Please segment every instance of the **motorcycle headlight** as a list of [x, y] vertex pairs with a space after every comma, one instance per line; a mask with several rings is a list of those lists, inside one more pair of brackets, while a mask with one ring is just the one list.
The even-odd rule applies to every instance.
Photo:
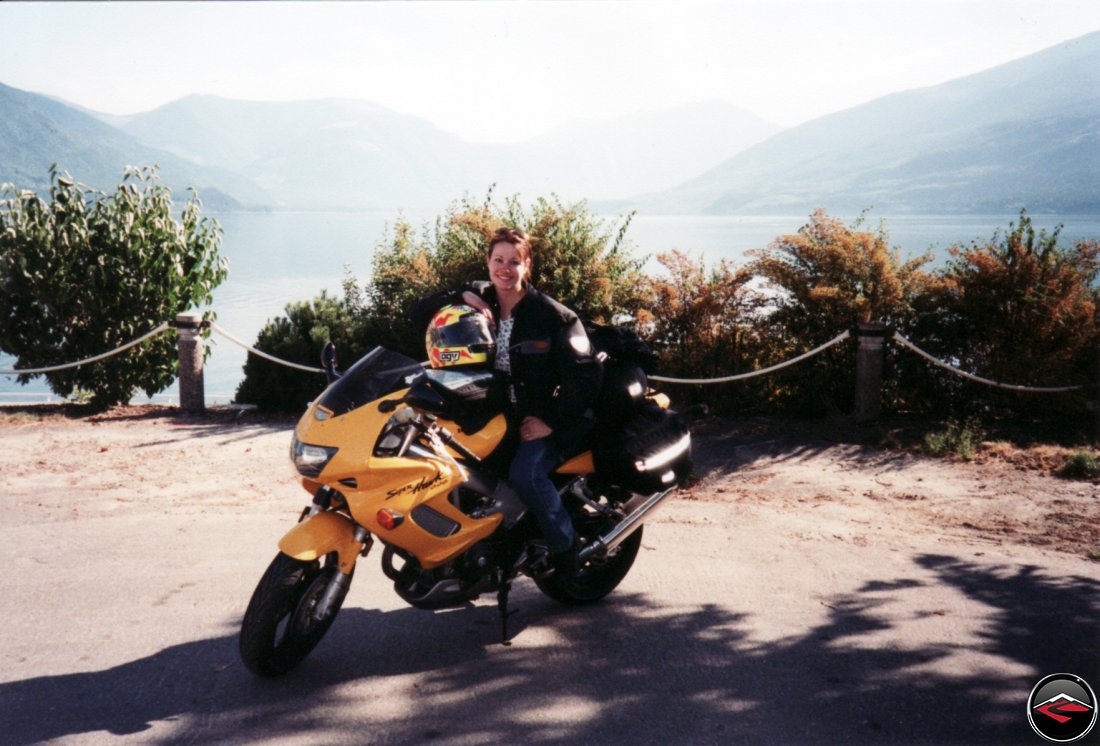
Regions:
[[292, 441], [290, 457], [300, 475], [308, 477], [318, 477], [337, 452], [337, 448], [320, 446], [303, 443], [295, 436]]

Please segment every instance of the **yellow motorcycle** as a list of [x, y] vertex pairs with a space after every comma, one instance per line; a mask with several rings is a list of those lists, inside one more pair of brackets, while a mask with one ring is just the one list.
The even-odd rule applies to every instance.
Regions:
[[320, 642], [341, 608], [359, 560], [378, 542], [382, 545], [381, 566], [399, 596], [414, 607], [433, 610], [465, 605], [485, 593], [497, 593], [503, 643], [507, 644], [507, 601], [512, 582], [522, 574], [531, 577], [543, 593], [564, 604], [583, 604], [602, 599], [622, 581], [638, 554], [644, 520], [686, 479], [691, 467], [691, 436], [682, 418], [669, 409], [668, 397], [650, 390], [639, 367], [607, 361], [602, 412], [583, 452], [572, 454], [553, 475], [581, 543], [576, 571], [566, 576], [553, 572], [535, 522], [505, 478], [514, 442], [498, 404], [494, 374], [490, 370], [428, 369], [412, 359], [379, 346], [342, 374], [336, 374], [331, 346], [324, 357], [331, 385], [309, 406], [295, 428], [290, 455], [312, 500], [296, 524], [279, 542], [279, 551], [258, 583], [243, 619], [238, 647], [245, 665], [258, 676], [277, 676], [294, 668]]

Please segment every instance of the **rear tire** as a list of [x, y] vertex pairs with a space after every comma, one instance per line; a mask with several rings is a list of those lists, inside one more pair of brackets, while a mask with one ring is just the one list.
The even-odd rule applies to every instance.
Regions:
[[331, 559], [323, 568], [319, 562], [304, 562], [280, 553], [273, 560], [261, 578], [252, 596], [242, 622], [239, 644], [242, 659], [248, 669], [259, 676], [272, 677], [283, 674], [298, 665], [321, 640], [334, 620], [343, 601], [339, 598], [324, 620], [313, 619], [312, 612], [330, 580], [339, 570]]
[[535, 580], [537, 586], [544, 594], [561, 603], [571, 605], [580, 605], [598, 601], [615, 589], [631, 569], [640, 548], [644, 527], [640, 527], [605, 559], [591, 560], [582, 564], [573, 575], [561, 577], [556, 574]]

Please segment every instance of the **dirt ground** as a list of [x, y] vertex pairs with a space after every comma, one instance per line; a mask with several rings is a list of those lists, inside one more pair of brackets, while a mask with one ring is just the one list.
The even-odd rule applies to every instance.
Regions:
[[1047, 548], [1100, 561], [1100, 482], [1062, 478], [1057, 475], [1072, 449], [1052, 446], [1017, 448], [1003, 442], [983, 443], [972, 460], [924, 455], [913, 444], [903, 448], [890, 430], [825, 424], [795, 425], [761, 419], [706, 422], [695, 428], [697, 485], [685, 493], [684, 499], [733, 500], [738, 504], [762, 504], [777, 512], [804, 513], [807, 509], [844, 516], [856, 525], [873, 523], [903, 536], [919, 533], [1003, 546], [1022, 545]]
[[1096, 620], [1100, 610], [1100, 484], [1057, 478], [1058, 457], [989, 447], [972, 463], [866, 444], [890, 439], [825, 424], [799, 426], [762, 420], [708, 420], [694, 426], [695, 479], [648, 522], [639, 561], [620, 589], [594, 608], [565, 611], [527, 586], [518, 587], [514, 645], [505, 649], [492, 639], [498, 623], [491, 598], [467, 610], [433, 614], [405, 608], [374, 567], [360, 571], [335, 628], [300, 670], [274, 684], [253, 680], [236, 658], [236, 630], [244, 604], [280, 537], [307, 501], [286, 455], [293, 421], [228, 409], [188, 418], [169, 408], [129, 407], [82, 419], [60, 408], [0, 409], [0, 544], [8, 572], [0, 577], [0, 741], [12, 743], [503, 743], [1035, 743], [1022, 704], [1038, 677], [1066, 669], [1100, 684]]
[[[706, 420], [694, 426], [695, 482], [679, 495], [682, 500], [721, 502], [745, 509], [763, 505], [778, 513], [804, 514], [808, 511], [845, 516], [856, 527], [873, 523], [902, 537], [918, 532], [998, 545], [1030, 545], [1097, 560], [1100, 572], [1100, 482], [1057, 477], [1067, 449], [1013, 449], [1001, 444], [987, 444], [972, 461], [924, 456], [912, 448], [876, 448], [859, 441], [892, 439], [827, 424], [802, 425], [758, 419]], [[203, 436], [238, 431], [244, 441], [257, 431], [290, 431], [294, 420], [221, 407], [201, 417], [182, 416], [174, 408], [153, 406], [119, 407], [101, 415], [77, 417], [63, 406], [0, 409], [0, 435], [6, 447], [0, 457], [4, 495], [35, 494], [34, 486], [63, 482], [107, 496], [127, 485], [151, 484], [168, 503], [208, 489], [221, 492], [225, 500], [261, 499], [270, 493], [274, 475], [281, 486], [295, 481], [284, 448], [229, 447], [233, 439], [219, 441], [214, 457], [203, 446]], [[55, 520], [79, 518], [79, 506], [42, 505]], [[100, 510], [118, 510], [130, 499], [120, 494]], [[229, 473], [250, 475], [241, 480], [225, 478]]]

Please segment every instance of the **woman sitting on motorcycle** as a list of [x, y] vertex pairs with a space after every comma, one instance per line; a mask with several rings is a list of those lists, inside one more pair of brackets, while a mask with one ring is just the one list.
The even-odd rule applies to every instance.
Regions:
[[577, 548], [573, 526], [549, 474], [564, 457], [576, 450], [593, 424], [592, 406], [601, 383], [601, 365], [576, 314], [557, 301], [539, 292], [530, 282], [532, 264], [531, 243], [525, 232], [503, 226], [491, 237], [486, 254], [489, 282], [479, 281], [417, 301], [409, 312], [414, 322], [425, 329], [433, 313], [446, 304], [463, 303], [485, 314], [496, 329], [496, 351], [494, 367], [503, 374], [507, 383], [509, 425], [518, 428], [520, 442], [510, 467], [509, 479], [537, 521], [548, 546], [552, 566], [560, 573], [575, 570]]

